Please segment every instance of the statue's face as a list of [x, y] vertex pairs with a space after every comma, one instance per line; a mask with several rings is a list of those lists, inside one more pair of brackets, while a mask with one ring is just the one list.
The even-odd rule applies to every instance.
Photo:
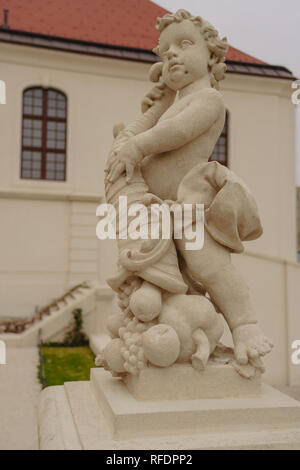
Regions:
[[179, 90], [201, 78], [208, 74], [208, 63], [210, 54], [205, 40], [200, 32], [198, 27], [188, 20], [184, 20], [183, 22], [170, 24], [160, 35], [159, 46], [159, 54], [163, 61], [163, 69], [162, 76], [164, 81], [168, 87], [174, 90]]

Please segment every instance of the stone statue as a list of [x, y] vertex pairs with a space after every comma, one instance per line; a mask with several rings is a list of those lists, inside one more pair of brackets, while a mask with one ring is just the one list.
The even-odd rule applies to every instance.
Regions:
[[[102, 365], [116, 376], [138, 375], [147, 367], [167, 368], [178, 362], [200, 371], [205, 371], [209, 360], [231, 364], [240, 375], [250, 379], [257, 371], [264, 372], [261, 357], [271, 351], [272, 344], [261, 331], [252, 308], [247, 286], [231, 262], [231, 253], [241, 253], [244, 248], [242, 242], [258, 238], [263, 233], [255, 200], [244, 183], [231, 171], [217, 162], [208, 162], [224, 126], [226, 112], [222, 96], [218, 90], [220, 81], [224, 79], [226, 70], [225, 57], [228, 48], [226, 39], [220, 39], [214, 27], [198, 16], [193, 16], [184, 9], [157, 19], [156, 27], [160, 32], [159, 44], [153, 51], [162, 59], [151, 67], [150, 78], [154, 85], [142, 102], [142, 115], [130, 126], [116, 125], [114, 129], [114, 143], [107, 162], [105, 184], [107, 202], [117, 208], [119, 217], [124, 216], [118, 208], [119, 196], [127, 197], [129, 223], [133, 216], [129, 209], [143, 204], [149, 212], [153, 203], [171, 207], [172, 205], [203, 204], [205, 212], [204, 247], [198, 250], [186, 250], [186, 236], [164, 238], [160, 221], [157, 239], [136, 239], [123, 237], [118, 233], [119, 260], [116, 275], [107, 282], [117, 292], [122, 313], [113, 315], [109, 319], [108, 326], [112, 339], [97, 359], [97, 365]], [[233, 337], [234, 352], [220, 343], [224, 327], [225, 318]]]

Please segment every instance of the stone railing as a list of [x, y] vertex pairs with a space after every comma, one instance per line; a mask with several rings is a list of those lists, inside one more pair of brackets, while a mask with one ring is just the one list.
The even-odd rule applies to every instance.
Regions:
[[70, 298], [75, 299], [75, 294], [76, 292], [80, 293], [80, 289], [90, 289], [91, 287], [86, 281], [73, 287], [69, 290], [62, 296], [36, 312], [30, 319], [20, 320], [15, 320], [3, 322], [0, 322], [0, 334], [5, 333], [22, 333], [26, 330], [34, 325], [45, 317], [50, 315], [52, 311], [57, 311], [60, 307], [63, 302], [66, 306], [68, 303], [67, 299]]

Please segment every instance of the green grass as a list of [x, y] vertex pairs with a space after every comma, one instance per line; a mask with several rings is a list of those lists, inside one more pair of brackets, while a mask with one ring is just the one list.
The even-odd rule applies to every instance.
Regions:
[[42, 350], [45, 360], [44, 369], [46, 378], [47, 386], [58, 385], [62, 385], [68, 381], [74, 381], [89, 380], [90, 376], [90, 369], [95, 366], [94, 359], [95, 361], [95, 356], [88, 346], [78, 347], [61, 347], [43, 346]]

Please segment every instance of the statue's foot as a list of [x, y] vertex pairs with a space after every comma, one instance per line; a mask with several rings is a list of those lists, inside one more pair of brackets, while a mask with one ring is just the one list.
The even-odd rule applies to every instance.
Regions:
[[263, 370], [263, 366], [260, 358], [270, 352], [273, 346], [272, 342], [265, 336], [260, 328], [257, 324], [249, 324], [247, 325], [242, 325], [234, 329], [232, 333], [233, 337], [235, 355], [236, 359], [239, 364], [243, 365], [250, 363], [259, 369]]

